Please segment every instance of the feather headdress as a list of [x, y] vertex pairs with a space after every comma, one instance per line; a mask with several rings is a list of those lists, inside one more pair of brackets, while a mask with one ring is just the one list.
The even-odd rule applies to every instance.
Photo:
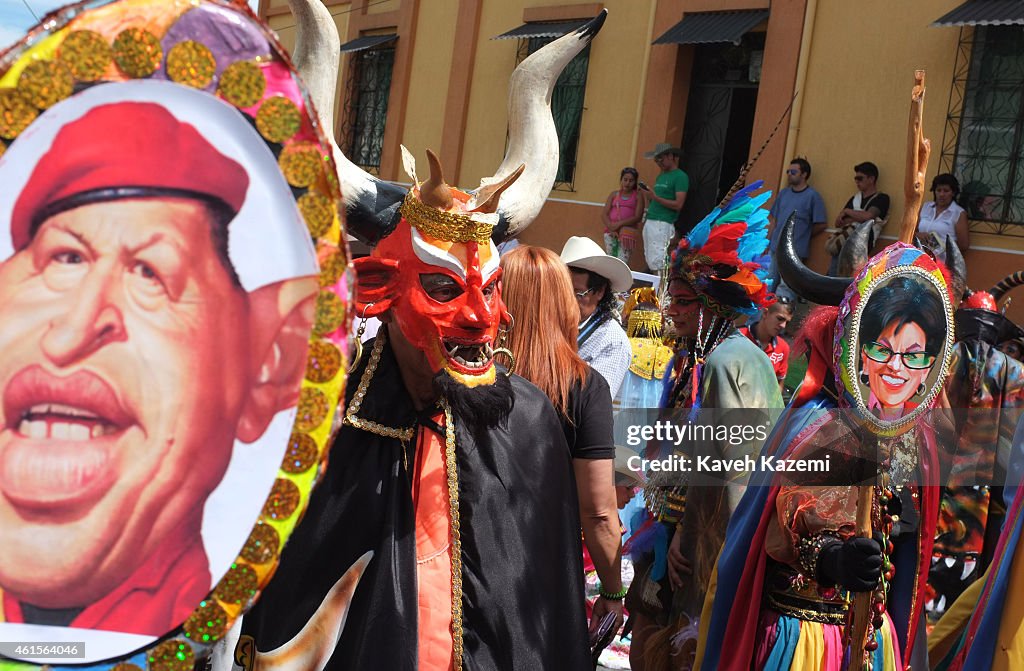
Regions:
[[742, 189], [723, 207], [716, 208], [692, 229], [673, 252], [671, 279], [681, 278], [691, 285], [703, 304], [723, 317], [732, 318], [740, 314], [753, 315], [774, 301], [765, 284], [770, 268], [768, 229], [768, 210], [762, 207], [771, 196], [771, 191], [751, 195], [763, 185], [762, 180]]

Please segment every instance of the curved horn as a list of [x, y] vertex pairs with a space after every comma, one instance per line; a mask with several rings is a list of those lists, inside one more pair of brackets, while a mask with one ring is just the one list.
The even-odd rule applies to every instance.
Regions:
[[1017, 271], [1007, 276], [996, 284], [989, 292], [997, 302], [1007, 293], [1007, 292], [1016, 287], [1024, 284], [1024, 271]]
[[599, 15], [580, 28], [546, 45], [520, 63], [511, 76], [508, 106], [509, 143], [505, 157], [493, 176], [482, 180], [476, 196], [478, 202], [486, 202], [493, 191], [519, 166], [525, 164], [526, 168], [522, 175], [505, 193], [498, 208], [499, 221], [492, 236], [496, 242], [518, 235], [535, 219], [553, 186], [559, 163], [559, 147], [557, 133], [550, 107], [552, 91], [557, 79], [568, 63], [588, 45], [601, 28], [607, 15], [606, 8]]
[[842, 301], [846, 291], [852, 281], [851, 278], [837, 278], [821, 275], [806, 267], [796, 252], [793, 239], [793, 231], [795, 223], [795, 211], [785, 223], [776, 257], [782, 279], [797, 294], [816, 304], [838, 306]]
[[959, 248], [953, 240], [952, 236], [947, 236], [945, 243], [945, 263], [950, 272], [951, 276], [952, 288], [955, 294], [953, 297], [956, 302], [962, 300], [967, 286], [967, 271], [965, 261]]
[[840, 276], [854, 277], [868, 261], [873, 245], [873, 232], [874, 220], [868, 220], [857, 225], [841, 248], [837, 263], [837, 271]]
[[325, 134], [330, 141], [346, 208], [347, 230], [362, 242], [373, 245], [394, 230], [400, 219], [399, 208], [407, 190], [374, 177], [347, 159], [334, 139], [334, 106], [340, 57], [340, 40], [334, 20], [327, 8], [321, 0], [287, 0], [296, 19], [297, 34], [293, 60], [316, 108]]

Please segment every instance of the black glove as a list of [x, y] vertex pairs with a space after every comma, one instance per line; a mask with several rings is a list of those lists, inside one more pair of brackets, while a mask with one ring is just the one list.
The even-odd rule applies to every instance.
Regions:
[[835, 543], [822, 548], [818, 557], [817, 569], [819, 582], [826, 584], [837, 584], [853, 592], [871, 592], [878, 584], [881, 576], [882, 558], [881, 546], [877, 540], [863, 537], [853, 537], [841, 543]]

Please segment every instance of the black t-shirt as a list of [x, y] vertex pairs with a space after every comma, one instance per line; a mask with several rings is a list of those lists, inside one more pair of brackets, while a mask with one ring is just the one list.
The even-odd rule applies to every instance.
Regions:
[[603, 376], [599, 374], [588, 366], [588, 374], [582, 386], [578, 383], [570, 389], [567, 408], [572, 421], [568, 421], [565, 417], [560, 417], [572, 458], [577, 459], [614, 459], [612, 402], [609, 387]]
[[[861, 209], [866, 210], [870, 207], [874, 207], [878, 209], [879, 213], [879, 219], [886, 219], [890, 206], [890, 197], [886, 194], [881, 192], [877, 192], [871, 196], [866, 198], [862, 198]], [[854, 206], [853, 201], [854, 197], [850, 197], [843, 209], [853, 209]]]

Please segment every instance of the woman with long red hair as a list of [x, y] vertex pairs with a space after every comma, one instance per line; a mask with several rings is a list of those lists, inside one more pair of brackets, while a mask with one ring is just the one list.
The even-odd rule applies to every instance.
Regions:
[[539, 387], [551, 400], [561, 418], [574, 467], [585, 544], [601, 581], [600, 596], [594, 606], [592, 626], [610, 612], [618, 613], [621, 625], [624, 592], [621, 579], [621, 534], [614, 483], [614, 456], [611, 396], [607, 382], [579, 357], [576, 351], [579, 311], [568, 269], [554, 251], [522, 244], [502, 257], [502, 298], [515, 321], [506, 345], [515, 356], [515, 372]]

